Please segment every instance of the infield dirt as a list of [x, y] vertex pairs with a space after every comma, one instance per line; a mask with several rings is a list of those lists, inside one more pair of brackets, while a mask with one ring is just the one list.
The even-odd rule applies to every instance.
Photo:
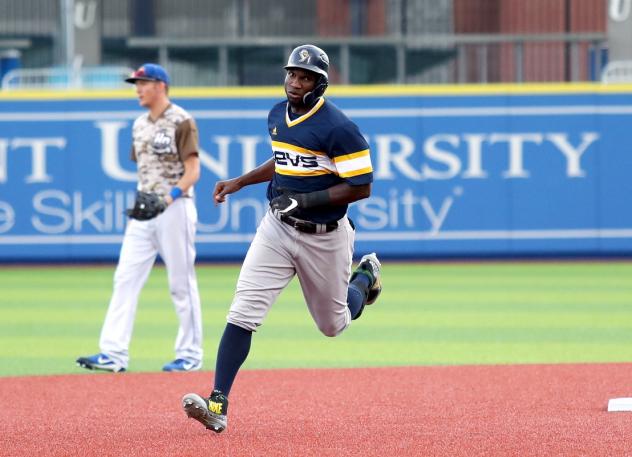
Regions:
[[213, 372], [177, 374], [91, 373], [73, 375], [0, 378], [0, 456], [199, 456], [203, 455], [242, 456], [510, 456], [542, 455], [553, 456], [632, 456], [629, 439], [632, 434], [632, 413], [610, 413], [605, 410], [610, 397], [632, 396], [632, 364], [465, 366], [352, 369], [246, 370], [239, 374], [230, 399], [228, 431], [218, 435], [206, 430], [198, 423], [185, 417], [179, 399], [187, 392], [209, 393]]

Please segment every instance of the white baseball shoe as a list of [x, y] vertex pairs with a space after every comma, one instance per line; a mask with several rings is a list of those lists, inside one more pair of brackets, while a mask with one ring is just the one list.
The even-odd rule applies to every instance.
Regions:
[[204, 399], [200, 395], [193, 393], [186, 394], [182, 399], [183, 408], [188, 417], [192, 418], [203, 424], [206, 428], [220, 434], [227, 426], [227, 418], [228, 398], [221, 392], [215, 389], [211, 394], [208, 399]]
[[382, 290], [381, 275], [381, 264], [377, 257], [376, 253], [371, 253], [362, 257], [352, 277], [359, 273], [363, 273], [371, 279], [371, 285], [369, 289], [366, 305], [371, 305], [376, 301]]

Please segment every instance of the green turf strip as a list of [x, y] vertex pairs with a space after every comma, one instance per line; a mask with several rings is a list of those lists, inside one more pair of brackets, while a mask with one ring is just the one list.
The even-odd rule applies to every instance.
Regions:
[[[632, 262], [565, 262], [498, 263], [467, 263], [385, 264], [383, 268], [384, 291], [377, 303], [338, 338], [321, 336], [309, 315], [296, 279], [282, 294], [254, 339], [251, 354], [244, 368], [315, 367], [348, 367], [394, 365], [599, 362], [632, 361]], [[0, 375], [83, 373], [74, 363], [75, 357], [98, 352], [98, 337], [111, 292], [114, 267], [49, 267], [0, 268]], [[176, 316], [170, 301], [164, 268], [156, 267], [141, 295], [131, 347], [130, 371], [159, 371], [163, 364], [173, 358], [173, 345], [177, 329]], [[213, 370], [216, 350], [239, 271], [238, 266], [202, 266], [197, 269], [203, 307], [205, 362], [204, 369]]]

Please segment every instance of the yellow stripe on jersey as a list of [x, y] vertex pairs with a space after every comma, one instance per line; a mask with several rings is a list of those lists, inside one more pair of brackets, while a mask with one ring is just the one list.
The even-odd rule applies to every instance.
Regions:
[[339, 176], [343, 178], [347, 178], [356, 176], [369, 173], [373, 171], [372, 167], [370, 166], [365, 168], [364, 168], [347, 172], [339, 172]]
[[334, 162], [337, 163], [342, 161], [351, 160], [362, 157], [366, 156], [370, 156], [369, 149], [364, 150], [342, 156], [334, 157]]
[[309, 150], [311, 149], [304, 148], [288, 143], [281, 142], [277, 141], [271, 141], [272, 147], [281, 150], [287, 150], [291, 151], [305, 154], [309, 154], [319, 156], [326, 156], [326, 153], [317, 151]]
[[334, 174], [335, 172], [327, 170], [318, 170], [296, 171], [298, 170], [280, 168], [275, 166], [275, 172], [279, 174], [291, 176], [319, 176], [329, 174]]
[[286, 118], [286, 123], [288, 127], [292, 127], [306, 120], [318, 111], [325, 101], [324, 97], [320, 97], [318, 101], [310, 111], [294, 120], [290, 120], [288, 112], [289, 106], [289, 101], [286, 110], [285, 116]]

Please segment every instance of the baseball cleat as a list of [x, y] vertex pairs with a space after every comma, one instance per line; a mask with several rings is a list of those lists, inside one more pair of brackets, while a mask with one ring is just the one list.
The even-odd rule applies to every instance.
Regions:
[[177, 359], [168, 363], [163, 366], [162, 370], [166, 372], [182, 372], [195, 371], [200, 370], [202, 365], [201, 361], [196, 361], [194, 362], [183, 359]]
[[99, 353], [94, 355], [85, 357], [79, 357], [76, 361], [77, 365], [83, 368], [94, 370], [101, 370], [108, 371], [116, 373], [126, 371], [126, 368], [116, 362], [104, 353]]
[[186, 394], [182, 399], [183, 408], [188, 417], [192, 418], [200, 422], [208, 429], [217, 433], [221, 433], [227, 426], [227, 418], [228, 398], [221, 392], [215, 389], [207, 400], [197, 394], [193, 393]]
[[378, 259], [376, 253], [371, 253], [362, 257], [351, 279], [352, 280], [355, 275], [359, 273], [363, 273], [371, 279], [371, 285], [369, 289], [366, 305], [371, 305], [376, 301], [382, 290], [381, 275], [381, 264]]

